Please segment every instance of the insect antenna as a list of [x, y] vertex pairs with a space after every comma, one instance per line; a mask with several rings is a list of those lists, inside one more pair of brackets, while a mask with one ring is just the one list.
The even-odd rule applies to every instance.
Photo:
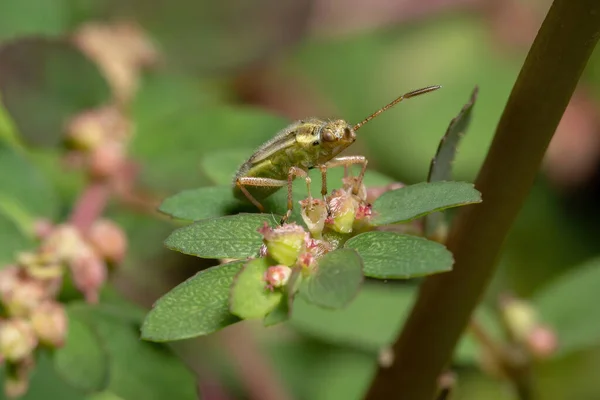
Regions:
[[382, 108], [372, 114], [354, 126], [352, 130], [356, 131], [362, 127], [362, 126], [376, 117], [382, 113], [400, 102], [405, 99], [411, 98], [416, 96], [434, 91], [442, 87], [439, 85], [435, 85], [415, 90], [404, 94]]

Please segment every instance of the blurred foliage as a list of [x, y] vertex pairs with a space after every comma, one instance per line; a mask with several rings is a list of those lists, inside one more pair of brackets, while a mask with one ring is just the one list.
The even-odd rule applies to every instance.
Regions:
[[[161, 61], [142, 73], [134, 102], [125, 109], [136, 129], [129, 151], [140, 171], [137, 184], [162, 199], [181, 191], [211, 184], [228, 185], [234, 168], [255, 148], [306, 110], [357, 122], [404, 91], [441, 83], [443, 90], [405, 102], [362, 128], [352, 152], [362, 150], [368, 158], [372, 185], [390, 183], [386, 175], [409, 184], [425, 180], [438, 141], [477, 83], [481, 89], [468, 135], [463, 138], [456, 158], [454, 179], [472, 181], [482, 161], [527, 48], [506, 51], [484, 12], [451, 11], [367, 31], [355, 30], [343, 36], [319, 35], [311, 24], [311, 13], [318, 9], [316, 1], [163, 1], [158, 2], [81, 0], [1, 0], [0, 5], [0, 175], [0, 265], [9, 264], [18, 252], [35, 247], [29, 222], [40, 216], [60, 221], [67, 217], [86, 179], [80, 172], [64, 169], [62, 141], [66, 122], [77, 113], [106, 103], [112, 97], [104, 73], [71, 41], [74, 30], [83, 22], [131, 17], [144, 27], [161, 52]], [[559, 334], [559, 354], [534, 368], [541, 399], [600, 398], [596, 377], [600, 358], [600, 334], [594, 308], [598, 298], [598, 194], [595, 190], [568, 192], [555, 188], [541, 175], [508, 240], [501, 269], [479, 311], [485, 326], [497, 336], [501, 335], [493, 304], [498, 294], [510, 292], [529, 297]], [[401, 327], [415, 291], [414, 285], [368, 282], [357, 298], [345, 311], [331, 312], [297, 301], [292, 320], [283, 327], [252, 330], [296, 399], [359, 399], [374, 373], [380, 346], [389, 344]], [[99, 309], [75, 304], [84, 333], [90, 330], [108, 356], [108, 378], [95, 380], [91, 371], [69, 386], [87, 366], [77, 361], [82, 354], [75, 344], [59, 358], [45, 352], [40, 355], [26, 399], [134, 399], [195, 398], [195, 378], [167, 347], [140, 341], [137, 313], [114, 313], [129, 309], [121, 298], [116, 304], [104, 299]], [[131, 248], [113, 283], [125, 297], [148, 306], [167, 290], [210, 264], [166, 251], [161, 244], [177, 223], [136, 211], [115, 200], [106, 213], [125, 228]], [[468, 334], [454, 356], [460, 382], [455, 399], [512, 399], [505, 387], [477, 369], [479, 348]], [[201, 364], [203, 357], [213, 351], [214, 342], [203, 342], [186, 358], [202, 360], [195, 374], [212, 367], [234, 391], [242, 391], [240, 381], [219, 367], [228, 361]], [[600, 52], [597, 48], [582, 82], [593, 101], [600, 101]], [[259, 100], [247, 105], [237, 86], [241, 74], [262, 87], [251, 94]], [[289, 78], [273, 86], [269, 76], [259, 79], [260, 71], [274, 70]], [[320, 104], [331, 104], [330, 110], [320, 110]], [[94, 356], [87, 345], [84, 358]], [[65, 379], [64, 368], [74, 374]], [[597, 187], [597, 178], [587, 185]]]

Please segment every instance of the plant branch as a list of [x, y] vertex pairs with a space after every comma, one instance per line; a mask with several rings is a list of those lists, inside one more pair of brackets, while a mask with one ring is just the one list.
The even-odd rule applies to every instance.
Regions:
[[455, 346], [492, 275], [505, 238], [525, 199], [535, 178], [547, 147], [600, 35], [600, 2], [596, 0], [555, 0], [548, 13], [524, 63], [497, 128], [493, 142], [477, 179], [476, 186], [483, 194], [483, 203], [465, 207], [460, 211], [451, 228], [447, 244], [455, 258], [454, 270], [449, 273], [428, 277], [422, 285], [417, 301], [398, 340], [393, 346], [396, 363], [388, 369], [380, 369], [367, 395], [368, 400], [396, 399], [429, 400], [435, 396], [437, 379], [450, 359]]

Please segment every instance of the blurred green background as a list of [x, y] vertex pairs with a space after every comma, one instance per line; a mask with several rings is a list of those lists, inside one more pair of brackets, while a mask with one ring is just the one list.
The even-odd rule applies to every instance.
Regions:
[[[418, 0], [365, 2], [354, 0], [194, 0], [0, 0], [0, 97], [4, 106], [0, 120], [0, 135], [5, 143], [0, 156], [0, 189], [7, 188], [33, 216], [64, 220], [86, 179], [80, 173], [63, 169], [61, 144], [66, 121], [78, 113], [114, 101], [122, 105], [135, 130], [128, 152], [138, 167], [137, 185], [157, 200], [185, 189], [211, 184], [211, 174], [204, 171], [205, 155], [218, 164], [218, 150], [254, 149], [293, 120], [310, 116], [339, 117], [355, 123], [402, 93], [429, 85], [443, 85], [440, 91], [403, 103], [362, 128], [351, 152], [367, 155], [371, 167], [401, 183], [425, 181], [430, 161], [447, 126], [478, 84], [480, 90], [470, 129], [461, 144], [455, 165], [455, 179], [473, 182], [520, 67], [550, 2], [546, 0]], [[489, 315], [501, 293], [531, 298], [557, 333], [562, 352], [534, 366], [535, 383], [542, 399], [600, 399], [600, 321], [596, 308], [600, 295], [599, 229], [600, 169], [600, 50], [596, 51], [545, 159], [544, 167], [509, 238], [499, 270], [485, 299]], [[226, 329], [224, 333], [170, 346], [194, 373], [184, 376], [182, 364], [170, 357], [173, 366], [158, 361], [162, 350], [140, 350], [115, 361], [106, 391], [93, 394], [74, 389], [63, 382], [46, 359], [41, 359], [26, 399], [136, 399], [195, 398], [194, 377], [198, 378], [206, 398], [250, 398], [247, 380], [258, 379], [247, 371], [268, 362], [294, 399], [360, 399], [374, 372], [378, 349], [394, 340], [414, 295], [415, 283], [370, 284], [348, 310], [335, 315], [298, 302], [292, 322], [267, 330], [249, 323]], [[161, 245], [175, 223], [115, 201], [106, 213], [126, 229], [131, 248], [111, 287], [145, 308], [163, 293], [209, 263], [169, 252]], [[453, 399], [514, 399], [508, 385], [480, 371], [477, 345], [465, 338], [453, 363], [459, 379]], [[32, 247], [11, 216], [0, 213], [0, 262], [9, 263], [16, 251]], [[107, 330], [116, 347], [128, 348], [134, 334], [113, 335]], [[216, 381], [230, 397], [212, 397], [204, 390]], [[160, 362], [161, 370], [150, 367]]]

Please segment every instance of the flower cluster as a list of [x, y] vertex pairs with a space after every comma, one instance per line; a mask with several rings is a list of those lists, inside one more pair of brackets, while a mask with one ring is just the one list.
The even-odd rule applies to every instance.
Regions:
[[36, 232], [41, 242], [36, 251], [22, 253], [17, 256], [16, 263], [0, 269], [0, 362], [6, 363], [7, 369], [5, 389], [8, 396], [19, 396], [27, 390], [28, 376], [34, 365], [34, 351], [39, 345], [54, 348], [62, 346], [66, 339], [68, 322], [63, 304], [56, 300], [61, 289], [65, 273], [67, 269], [75, 286], [81, 291], [88, 302], [97, 302], [100, 288], [106, 280], [109, 265], [120, 262], [124, 256], [127, 244], [125, 236], [121, 229], [109, 220], [98, 220], [91, 227], [85, 236], [74, 227], [67, 224], [53, 226], [44, 220], [36, 225]]
[[299, 202], [301, 209], [301, 216], [309, 231], [295, 223], [288, 223], [272, 229], [267, 223], [257, 231], [263, 235], [263, 244], [260, 250], [260, 257], [269, 257], [277, 264], [268, 268], [264, 276], [267, 288], [271, 290], [284, 287], [288, 282], [292, 273], [292, 269], [298, 269], [305, 275], [310, 274], [315, 267], [319, 257], [337, 248], [352, 235], [372, 229], [369, 222], [373, 213], [370, 203], [367, 203], [367, 191], [364, 185], [355, 177], [345, 177], [342, 188], [333, 190], [324, 200], [309, 197]]

